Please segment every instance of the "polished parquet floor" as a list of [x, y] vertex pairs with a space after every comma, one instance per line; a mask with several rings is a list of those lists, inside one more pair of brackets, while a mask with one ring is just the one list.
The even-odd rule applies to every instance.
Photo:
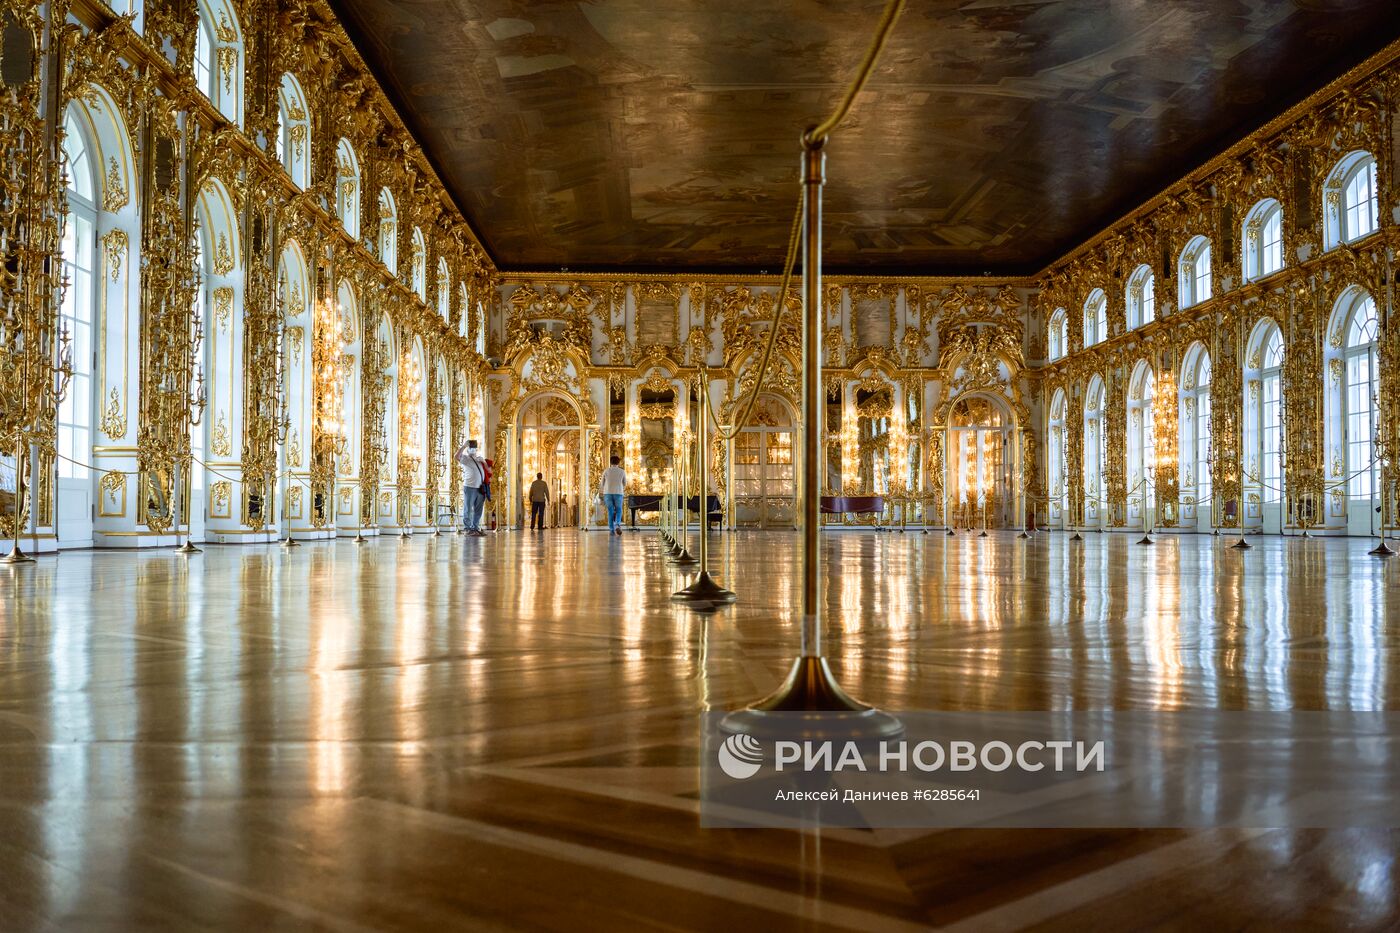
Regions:
[[[686, 579], [662, 561], [652, 533], [609, 535], [563, 531], [298, 547], [209, 547], [204, 554], [73, 552], [0, 573], [0, 930], [910, 929], [1384, 929], [1400, 924], [1400, 834], [1389, 831], [826, 831], [701, 830], [696, 819], [698, 712], [739, 706], [771, 690], [785, 671], [797, 641], [798, 536], [778, 531], [714, 536], [718, 575], [742, 600], [719, 614], [699, 615], [667, 599]], [[1162, 537], [1154, 548], [1135, 546], [1135, 535], [1094, 535], [1081, 545], [1049, 533], [1028, 542], [1002, 531], [990, 537], [853, 533], [826, 535], [831, 663], [853, 694], [891, 709], [1245, 708], [1400, 709], [1400, 564], [1367, 557], [1368, 541], [1263, 539], [1243, 554], [1210, 537]]]

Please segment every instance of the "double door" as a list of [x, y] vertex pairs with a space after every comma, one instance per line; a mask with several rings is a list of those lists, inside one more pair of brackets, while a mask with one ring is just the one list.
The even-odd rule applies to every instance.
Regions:
[[735, 524], [766, 528], [779, 527], [795, 527], [797, 516], [793, 433], [791, 427], [757, 427], [743, 429], [734, 439], [733, 456]]
[[950, 430], [951, 452], [947, 465], [948, 471], [949, 508], [953, 511], [954, 524], [964, 527], [980, 527], [984, 522], [989, 527], [1001, 527], [1009, 522], [1009, 517], [1008, 432], [1000, 428], [964, 428]]

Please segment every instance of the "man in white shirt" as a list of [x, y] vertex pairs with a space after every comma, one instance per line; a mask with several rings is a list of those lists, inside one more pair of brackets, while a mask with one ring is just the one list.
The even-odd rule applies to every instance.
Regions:
[[611, 456], [610, 465], [601, 476], [600, 491], [606, 507], [610, 531], [613, 534], [622, 535], [623, 498], [626, 482], [626, 474], [620, 465], [620, 459], [616, 456]]
[[473, 439], [466, 442], [455, 454], [455, 458], [463, 466], [464, 500], [464, 513], [463, 520], [468, 534], [475, 536], [485, 536], [485, 532], [479, 528], [484, 504], [484, 495], [482, 489], [486, 475], [486, 465], [478, 450], [478, 442]]

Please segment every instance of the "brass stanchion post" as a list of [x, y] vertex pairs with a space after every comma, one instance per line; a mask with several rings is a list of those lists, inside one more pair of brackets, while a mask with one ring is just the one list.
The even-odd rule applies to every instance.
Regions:
[[687, 448], [686, 453], [677, 472], [679, 480], [679, 493], [677, 502], [680, 524], [680, 551], [673, 560], [677, 566], [688, 567], [699, 563], [689, 551], [689, 527], [688, 488], [690, 477], [691, 456], [688, 446], [683, 439], [683, 447]]
[[[821, 560], [819, 534], [824, 393], [821, 375], [821, 219], [825, 137], [808, 132], [803, 138], [804, 233], [803, 270], [803, 337], [802, 344], [804, 423], [803, 428], [802, 493], [803, 536], [801, 649], [783, 684], [775, 692], [746, 709], [732, 713], [723, 720], [723, 729], [738, 733], [763, 732], [771, 721], [770, 713], [843, 713], [842, 736], [879, 738], [899, 735], [904, 729], [896, 718], [853, 699], [839, 686], [821, 651]], [[819, 731], [820, 722], [811, 724]]]
[[[710, 576], [708, 566], [708, 431], [709, 405], [701, 405], [701, 428], [699, 432], [699, 491], [700, 505], [699, 574], [694, 582], [673, 594], [672, 599], [679, 602], [685, 602], [699, 608], [736, 602], [736, 593], [721, 586]], [[709, 392], [708, 367], [701, 365], [701, 393]]]

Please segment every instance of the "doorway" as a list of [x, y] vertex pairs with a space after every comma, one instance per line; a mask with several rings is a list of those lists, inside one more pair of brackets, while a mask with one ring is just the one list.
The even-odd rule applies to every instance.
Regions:
[[953, 523], [960, 527], [1007, 527], [1011, 522], [1010, 470], [1011, 466], [1011, 429], [1008, 418], [998, 405], [985, 398], [973, 397], [959, 400], [950, 412], [946, 486]]
[[733, 456], [735, 524], [744, 526], [767, 528], [796, 526], [796, 492], [792, 418], [785, 405], [776, 399], [764, 395], [757, 402], [747, 424], [733, 440]]
[[529, 489], [537, 474], [542, 474], [549, 488], [549, 503], [546, 509], [545, 522], [547, 527], [576, 527], [579, 522], [581, 427], [578, 414], [572, 404], [557, 396], [542, 396], [528, 403], [522, 411], [520, 426], [521, 450], [517, 462], [521, 465], [517, 486], [520, 497], [520, 526], [524, 527], [530, 514]]

